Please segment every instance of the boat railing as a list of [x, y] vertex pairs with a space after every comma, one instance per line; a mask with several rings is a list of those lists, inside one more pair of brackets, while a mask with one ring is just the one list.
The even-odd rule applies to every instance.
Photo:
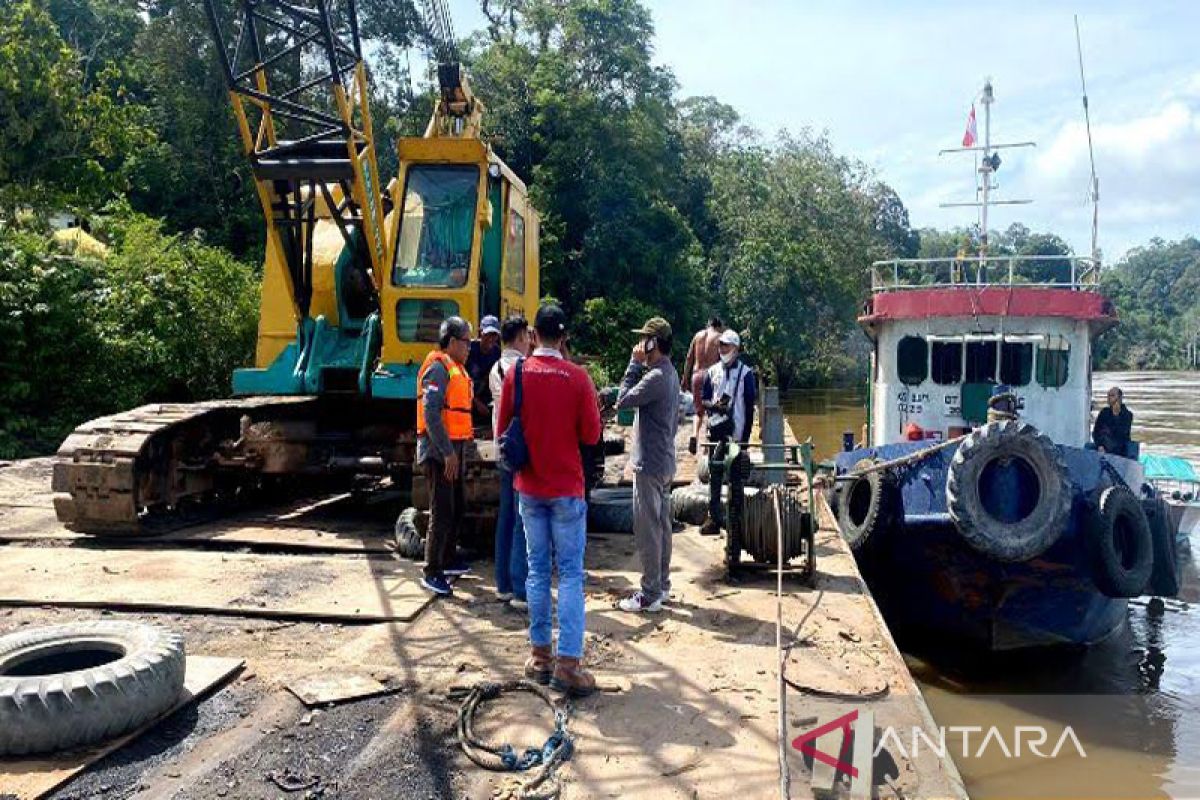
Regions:
[[1062, 288], [1080, 291], [1093, 291], [1098, 289], [1100, 270], [1098, 260], [1083, 256], [1028, 255], [1024, 256], [969, 256], [957, 258], [892, 259], [874, 262], [869, 269], [872, 292], [886, 292], [947, 287], [975, 288], [990, 287]]

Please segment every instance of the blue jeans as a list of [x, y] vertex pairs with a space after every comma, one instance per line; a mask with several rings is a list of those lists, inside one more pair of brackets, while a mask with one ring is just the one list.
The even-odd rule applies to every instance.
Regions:
[[526, 584], [530, 618], [530, 639], [533, 646], [549, 646], [552, 642], [552, 607], [551, 582], [554, 566], [558, 571], [558, 610], [559, 631], [557, 655], [582, 659], [585, 617], [583, 560], [586, 541], [586, 503], [582, 498], [564, 497], [545, 499], [519, 494], [520, 514], [525, 526], [529, 572]]
[[518, 506], [518, 497], [513, 485], [513, 476], [511, 472], [500, 468], [500, 503], [495, 538], [495, 579], [498, 592], [504, 594], [510, 593], [520, 600], [526, 600], [526, 582], [528, 574], [525, 534]]

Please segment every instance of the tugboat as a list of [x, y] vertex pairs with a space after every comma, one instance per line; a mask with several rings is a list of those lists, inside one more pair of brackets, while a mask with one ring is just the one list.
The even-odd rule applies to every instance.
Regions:
[[973, 152], [979, 160], [976, 203], [981, 212], [979, 255], [875, 262], [871, 270], [871, 294], [858, 321], [873, 345], [866, 441], [836, 456], [831, 505], [881, 608], [892, 624], [996, 651], [1055, 645], [1089, 645], [1105, 638], [1125, 623], [1127, 599], [1147, 593], [1173, 596], [1178, 590], [1178, 559], [1164, 501], [1146, 481], [1136, 452], [1106, 454], [1089, 446], [1093, 343], [1118, 322], [1116, 309], [1099, 291], [1100, 266], [1094, 245], [1092, 257], [994, 256], [987, 253], [987, 209], [1001, 202], [989, 197], [1000, 148], [1032, 144], [994, 145], [990, 142], [990, 106], [995, 100], [990, 80], [982, 89], [986, 133], [980, 146], [969, 135], [955, 152]]

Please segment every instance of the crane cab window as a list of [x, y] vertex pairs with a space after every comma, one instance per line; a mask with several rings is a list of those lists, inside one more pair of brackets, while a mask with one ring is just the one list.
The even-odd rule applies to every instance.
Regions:
[[466, 285], [470, 266], [477, 206], [479, 169], [476, 165], [419, 165], [408, 168], [405, 182], [402, 212], [392, 281], [398, 286], [432, 286], [456, 288]]
[[931, 372], [934, 382], [940, 385], [949, 385], [961, 383], [962, 378], [962, 342], [944, 342], [936, 341], [931, 343]]
[[519, 294], [525, 294], [525, 221], [522, 215], [515, 209], [510, 209], [505, 244], [504, 287]]
[[1037, 353], [1036, 376], [1038, 383], [1042, 386], [1048, 388], [1059, 388], [1067, 382], [1068, 376], [1070, 349], [1069, 344], [1063, 343], [1057, 346], [1040, 346]]
[[460, 312], [459, 306], [456, 302], [449, 300], [419, 299], [404, 299], [397, 302], [396, 313], [397, 336], [402, 342], [419, 343], [438, 343], [441, 322], [452, 316], [458, 316]]
[[996, 379], [997, 367], [997, 341], [972, 341], [966, 343], [966, 383], [994, 383]]
[[1033, 344], [1026, 342], [1006, 342], [1001, 343], [1000, 382], [1010, 386], [1019, 387], [1028, 385], [1032, 379], [1033, 355]]

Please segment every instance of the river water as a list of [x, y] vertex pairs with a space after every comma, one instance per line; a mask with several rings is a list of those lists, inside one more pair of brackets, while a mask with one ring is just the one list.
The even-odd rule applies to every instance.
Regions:
[[[1029, 717], [1054, 718], [1052, 709], [1073, 706], [1073, 712], [1096, 711], [1070, 720], [1087, 758], [1062, 756], [1040, 764], [1008, 759], [994, 746], [981, 757], [960, 758], [956, 743], [950, 747], [971, 797], [1200, 797], [1200, 605], [1200, 578], [1190, 553], [1200, 551], [1200, 540], [1181, 552], [1184, 563], [1184, 585], [1179, 597], [1160, 611], [1144, 597], [1130, 602], [1127, 626], [1112, 638], [1081, 653], [1029, 653], [1012, 656], [965, 657], [950, 644], [899, 643], [940, 727], [1026, 724]], [[1200, 395], [1200, 372], [1109, 372], [1094, 375], [1094, 407], [1098, 410], [1109, 387], [1119, 385], [1134, 416], [1133, 434], [1145, 451], [1185, 457], [1200, 469], [1200, 417], [1195, 408]], [[865, 392], [849, 390], [800, 391], [785, 398], [785, 411], [798, 438], [813, 437], [817, 456], [823, 459], [839, 451], [843, 431], [859, 432], [865, 420]]]

